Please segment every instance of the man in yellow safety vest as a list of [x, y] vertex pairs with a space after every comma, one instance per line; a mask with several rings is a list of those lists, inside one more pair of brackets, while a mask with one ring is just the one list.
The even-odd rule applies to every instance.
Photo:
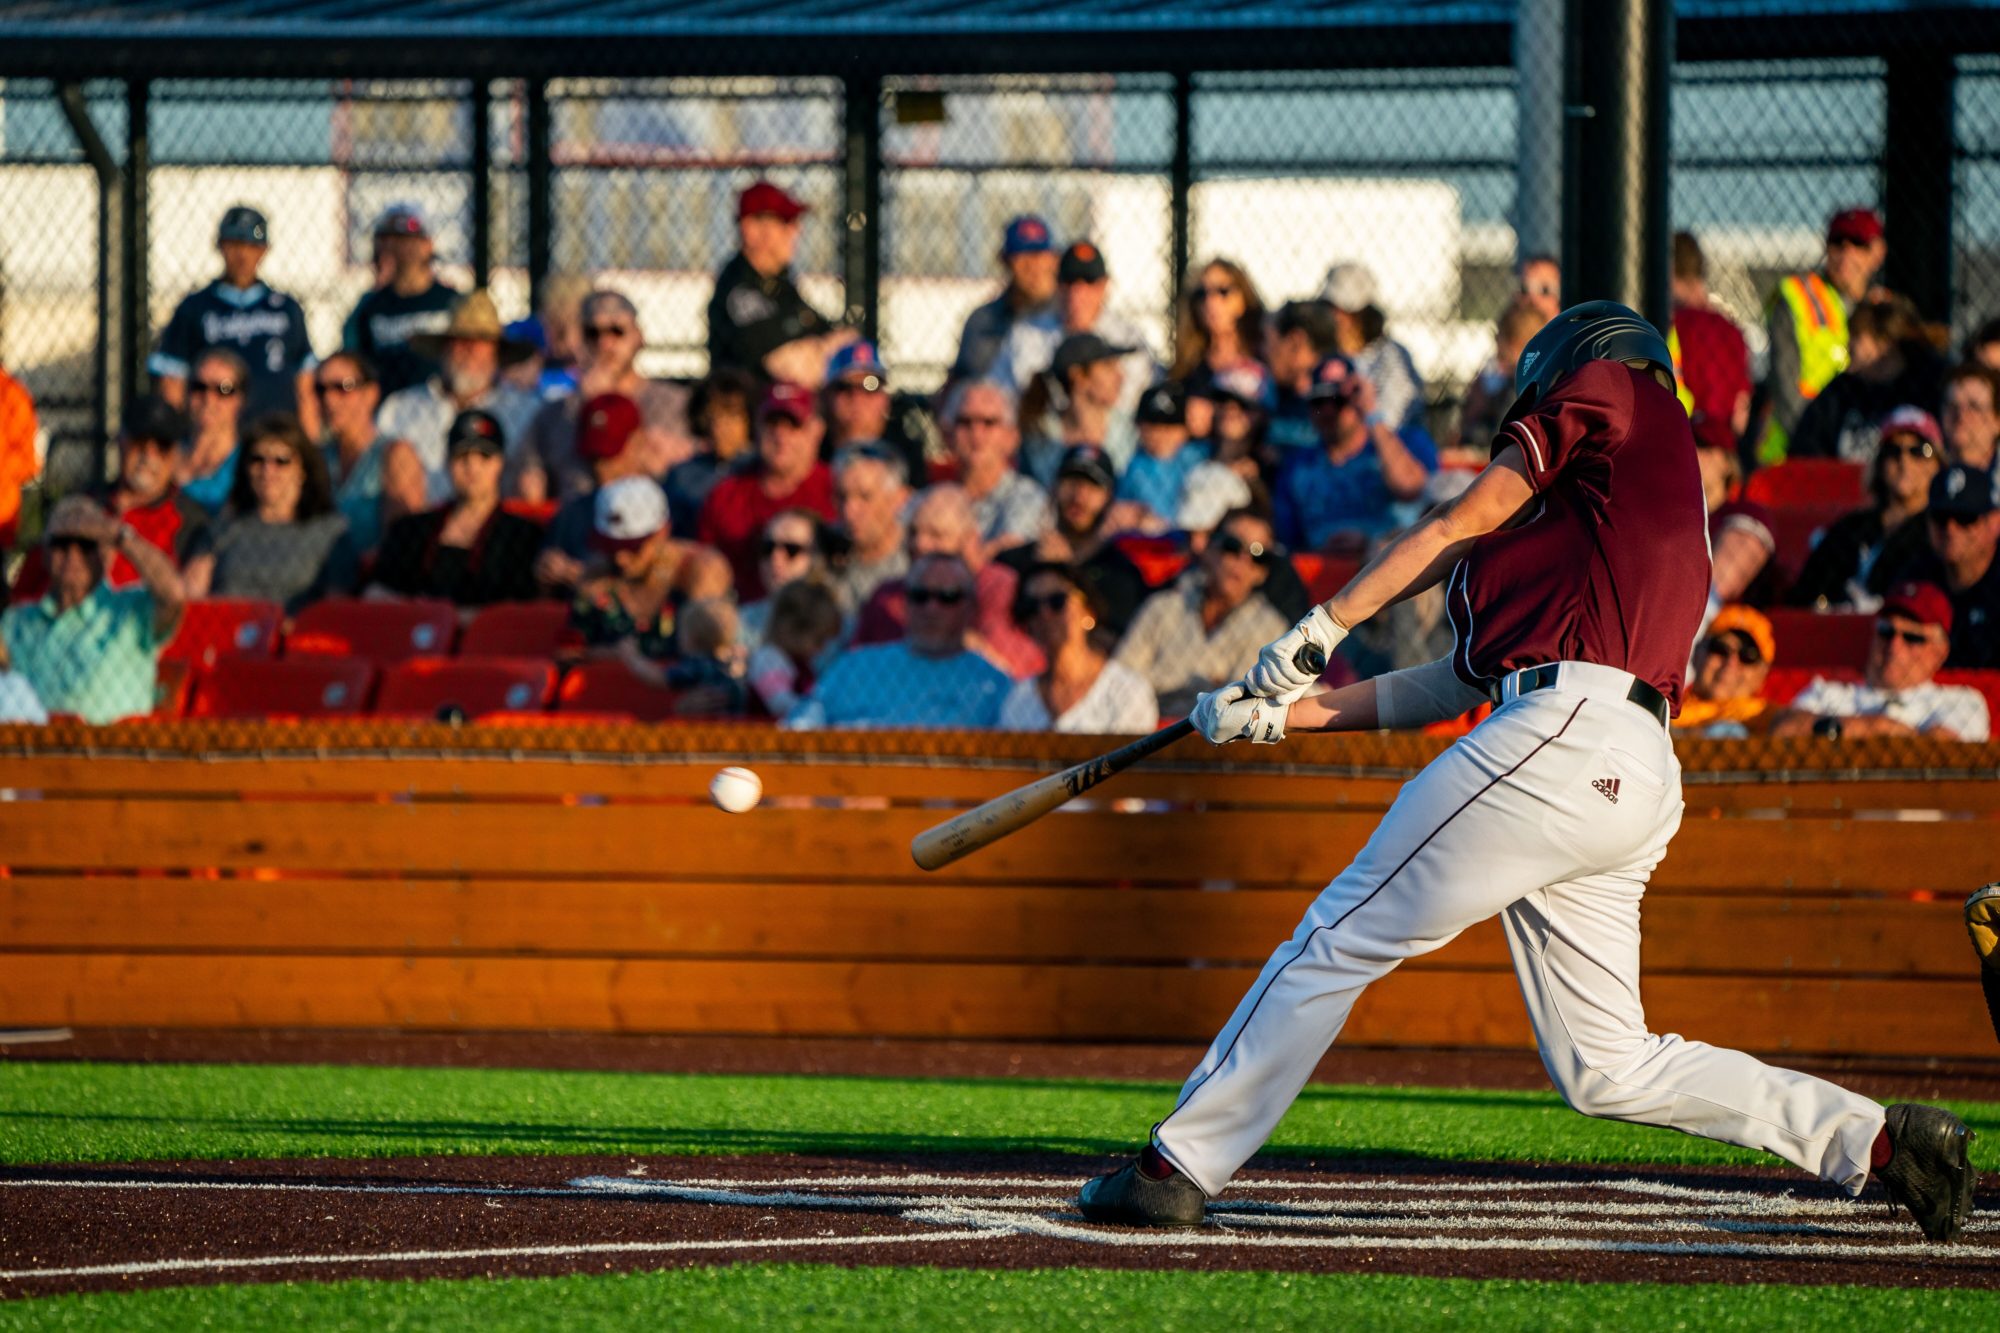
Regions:
[[1854, 208], [1835, 213], [1828, 225], [1825, 263], [1820, 271], [1787, 275], [1778, 285], [1768, 308], [1769, 366], [1764, 392], [1769, 414], [1757, 452], [1760, 463], [1783, 461], [1790, 435], [1806, 405], [1848, 364], [1847, 310], [1866, 296], [1887, 255], [1880, 214], [1869, 208]]

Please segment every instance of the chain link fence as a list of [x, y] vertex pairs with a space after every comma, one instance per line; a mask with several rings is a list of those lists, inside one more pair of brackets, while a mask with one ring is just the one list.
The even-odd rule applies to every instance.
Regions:
[[[56, 496], [93, 490], [198, 579], [188, 624], [162, 653], [161, 708], [206, 716], [364, 709], [413, 658], [556, 663], [545, 681], [486, 697], [464, 682], [421, 697], [442, 708], [665, 718], [737, 713], [815, 725], [954, 724], [1130, 730], [1183, 713], [1421, 512], [1469, 483], [1511, 398], [1512, 359], [1552, 307], [1586, 183], [1563, 186], [1580, 120], [1564, 111], [1561, 6], [1523, 5], [1511, 64], [1413, 57], [1409, 67], [987, 74], [712, 73], [697, 77], [188, 79], [0, 82], [0, 359], [39, 417], [9, 564], [13, 658], [59, 713], [93, 663], [42, 658], [34, 607], [60, 579], [44, 528]], [[1703, 725], [1757, 733], [1820, 673], [1845, 706], [1908, 719], [1912, 685], [1852, 690], [1938, 645], [1952, 733], [1984, 737], [1994, 584], [1954, 542], [1992, 543], [2000, 518], [1925, 518], [1926, 480], [1956, 462], [1991, 475], [1994, 381], [1946, 370], [2000, 343], [2000, 57], [1958, 48], [1948, 15], [1911, 15], [1916, 41], [1863, 55], [1772, 54], [1769, 34], [1711, 24], [1671, 70], [1665, 176], [1679, 303], [1703, 305], [1735, 334], [1674, 322], [1691, 411], [1716, 469], [1714, 536], [1755, 568], [1718, 577], [1718, 597], [1775, 612], [1768, 643], [1748, 631], [1697, 647], [1690, 691], [1736, 697]], [[156, 376], [203, 379], [163, 342], [180, 303], [219, 281], [219, 226], [238, 207], [268, 222], [258, 281], [298, 299], [315, 383], [300, 402], [327, 476], [282, 446], [261, 463], [242, 406], [201, 405], [162, 459], [115, 437]], [[490, 294], [496, 329], [440, 305], [410, 315], [419, 379], [396, 400], [351, 356], [353, 311], [371, 291], [422, 302], [382, 227], [413, 206], [439, 283]], [[1343, 350], [1393, 417], [1361, 481], [1307, 401], [1318, 359]], [[330, 697], [273, 655], [258, 686], [216, 666], [241, 636], [268, 654], [322, 598], [363, 629], [305, 632], [364, 662]], [[1436, 659], [1454, 635], [1435, 592], [1357, 634], [1331, 672], [1341, 681]], [[1828, 220], [1856, 208], [1887, 229], [1879, 265], [1824, 308], [1786, 294], [1839, 288]], [[759, 218], [799, 216], [778, 260], [717, 293], [717, 274], [753, 248], [738, 205], [763, 181]], [[1940, 582], [1957, 623], [1940, 638], [1885, 609], [1902, 572]], [[1906, 402], [1940, 421], [1926, 456], [1883, 463], [1876, 423]], [[418, 649], [381, 648], [391, 594], [453, 607]], [[496, 481], [454, 416], [486, 409], [500, 435]], [[638, 404], [615, 442], [582, 403], [608, 391]], [[911, 626], [967, 651], [959, 667], [907, 648]], [[273, 530], [346, 520], [342, 542]], [[1050, 658], [1100, 672], [1086, 699]], [[167, 523], [158, 477], [196, 501]], [[147, 571], [118, 555], [110, 582], [138, 589]], [[495, 352], [455, 362], [444, 328]], [[1833, 465], [1777, 470], [1787, 448]], [[803, 381], [797, 397], [765, 398], [768, 379]], [[260, 550], [287, 567], [245, 577]], [[717, 343], [717, 311], [743, 336]], [[1707, 363], [1721, 337], [1735, 369]]]

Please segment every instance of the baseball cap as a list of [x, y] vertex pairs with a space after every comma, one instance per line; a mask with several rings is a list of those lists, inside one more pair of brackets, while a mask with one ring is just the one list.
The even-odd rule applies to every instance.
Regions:
[[405, 236], [428, 238], [430, 234], [425, 216], [420, 207], [413, 202], [397, 202], [388, 206], [376, 221], [373, 235], [378, 236]]
[[1309, 401], [1350, 398], [1354, 391], [1353, 381], [1356, 375], [1353, 364], [1346, 356], [1336, 353], [1323, 358], [1315, 367], [1306, 396]]
[[1880, 216], [1874, 209], [1858, 207], [1836, 212], [1828, 222], [1827, 242], [1847, 241], [1866, 245], [1884, 236], [1884, 225]]
[[828, 361], [827, 378], [829, 383], [853, 377], [861, 382], [863, 388], [872, 391], [885, 387], [888, 372], [881, 359], [877, 345], [873, 341], [861, 340], [846, 345], [835, 351]]
[[1775, 659], [1775, 635], [1769, 619], [1760, 612], [1745, 605], [1732, 603], [1722, 608], [1711, 621], [1708, 630], [1710, 637], [1732, 632], [1747, 639], [1758, 649], [1763, 662], [1772, 663]]
[[759, 421], [775, 416], [784, 416], [799, 425], [814, 419], [815, 407], [812, 393], [801, 386], [778, 380], [766, 390], [758, 410]]
[[1880, 608], [1882, 616], [1895, 615], [1924, 624], [1939, 626], [1949, 635], [1953, 624], [1953, 608], [1948, 595], [1936, 585], [1928, 582], [1908, 582], [1893, 587]]
[[1079, 241], [1071, 245], [1063, 252], [1058, 269], [1058, 281], [1063, 284], [1105, 281], [1108, 273], [1102, 252], [1090, 241]]
[[1349, 262], [1337, 264], [1329, 269], [1322, 287], [1322, 298], [1338, 310], [1354, 312], [1375, 304], [1377, 295], [1376, 283], [1373, 273], [1364, 265]]
[[1115, 490], [1116, 484], [1116, 469], [1108, 453], [1100, 446], [1088, 444], [1072, 446], [1062, 454], [1056, 474], [1058, 478], [1073, 475], [1092, 481], [1107, 491]]
[[189, 436], [191, 427], [185, 414], [159, 396], [149, 394], [137, 398], [124, 415], [121, 431], [122, 438], [127, 441], [147, 441], [171, 448]]
[[1915, 406], [1905, 405], [1895, 409], [1883, 418], [1879, 428], [1878, 441], [1885, 441], [1897, 435], [1912, 434], [1927, 441], [1936, 449], [1940, 451], [1945, 447], [1940, 426], [1931, 414]]
[[1014, 218], [1007, 223], [1003, 234], [1002, 255], [1010, 257], [1022, 254], [1051, 252], [1055, 247], [1049, 223], [1039, 215], [1025, 214]]
[[1135, 350], [1132, 346], [1113, 345], [1095, 333], [1086, 332], [1067, 336], [1055, 351], [1051, 366], [1052, 371], [1059, 379], [1075, 367], [1124, 356]]
[[668, 527], [668, 509], [665, 494], [657, 482], [648, 477], [634, 476], [611, 482], [598, 491], [594, 505], [595, 543], [605, 549], [632, 549]]
[[1186, 425], [1186, 393], [1184, 387], [1177, 381], [1165, 381], [1150, 388], [1141, 398], [1135, 413], [1136, 422], [1142, 424]]
[[809, 206], [768, 180], [759, 180], [745, 189], [739, 197], [738, 220], [760, 215], [772, 215], [789, 222], [811, 210]]
[[630, 397], [618, 394], [602, 394], [592, 398], [584, 404], [578, 418], [577, 451], [579, 457], [589, 461], [602, 461], [620, 456], [641, 424], [641, 414], [637, 403]]
[[268, 245], [268, 226], [266, 218], [257, 209], [239, 205], [227, 210], [221, 220], [218, 230], [218, 242], [243, 242], [258, 245]]
[[1213, 376], [1206, 396], [1215, 399], [1227, 399], [1258, 411], [1269, 412], [1276, 407], [1275, 384], [1259, 362], [1244, 362], [1227, 368]]
[[475, 450], [498, 456], [505, 453], [505, 433], [498, 419], [491, 413], [478, 409], [470, 409], [460, 413], [453, 421], [447, 434], [447, 451], [454, 454], [462, 449]]
[[1985, 471], [1962, 464], [1953, 464], [1940, 472], [1932, 481], [1928, 503], [1930, 512], [1957, 517], [1974, 519], [1982, 517], [2000, 507], [2000, 496], [1996, 496], [1995, 478]]

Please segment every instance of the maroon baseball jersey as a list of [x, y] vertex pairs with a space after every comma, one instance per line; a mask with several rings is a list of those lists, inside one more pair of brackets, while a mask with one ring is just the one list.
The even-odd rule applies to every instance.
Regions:
[[1452, 661], [1459, 677], [1478, 688], [1515, 669], [1563, 660], [1585, 661], [1628, 671], [1665, 694], [1675, 712], [1693, 641], [1705, 609], [1711, 574], [1705, 507], [1689, 420], [1674, 394], [1647, 374], [1611, 361], [1592, 361], [1563, 381], [1533, 410], [1508, 420], [1494, 440], [1495, 453], [1510, 444], [1521, 448], [1535, 493], [1526, 522], [1479, 538], [1447, 581], [1447, 609], [1456, 637]]

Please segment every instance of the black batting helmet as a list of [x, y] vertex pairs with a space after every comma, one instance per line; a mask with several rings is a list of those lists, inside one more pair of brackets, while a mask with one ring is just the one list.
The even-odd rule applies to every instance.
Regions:
[[1653, 325], [1627, 306], [1611, 301], [1585, 302], [1566, 309], [1544, 326], [1529, 342], [1518, 360], [1515, 376], [1517, 401], [1531, 404], [1545, 396], [1561, 379], [1591, 360], [1648, 363], [1673, 376], [1672, 358], [1665, 339]]

